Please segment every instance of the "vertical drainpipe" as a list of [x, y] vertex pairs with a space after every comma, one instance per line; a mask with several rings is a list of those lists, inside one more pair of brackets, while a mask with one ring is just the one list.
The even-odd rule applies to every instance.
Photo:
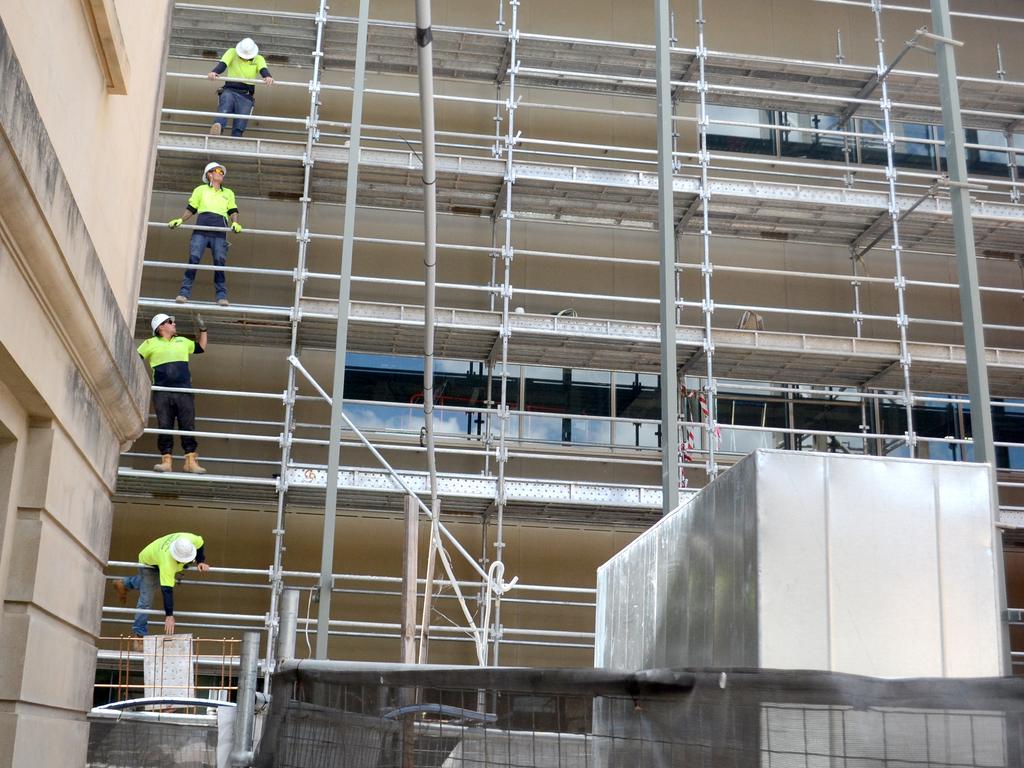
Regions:
[[672, 139], [673, 135], [670, 52], [671, 21], [669, 0], [655, 0], [656, 30], [656, 61], [658, 176], [658, 217], [660, 256], [659, 264], [661, 359], [662, 513], [667, 514], [676, 508], [679, 502], [679, 484], [678, 375], [676, 345], [676, 285]]

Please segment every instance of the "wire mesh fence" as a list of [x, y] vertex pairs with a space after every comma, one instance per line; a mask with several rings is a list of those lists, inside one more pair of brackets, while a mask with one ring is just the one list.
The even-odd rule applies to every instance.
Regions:
[[255, 765], [267, 768], [657, 768], [677, 766], [704, 768], [1007, 768], [1021, 766], [1024, 753], [1024, 680], [1010, 678], [962, 680], [884, 680], [821, 672], [751, 671], [657, 671], [625, 675], [599, 670], [546, 670], [388, 667], [303, 662], [288, 666], [274, 678], [274, 697]]
[[90, 714], [87, 768], [217, 768], [218, 731], [216, 717], [138, 713], [126, 716], [114, 711], [102, 715]]

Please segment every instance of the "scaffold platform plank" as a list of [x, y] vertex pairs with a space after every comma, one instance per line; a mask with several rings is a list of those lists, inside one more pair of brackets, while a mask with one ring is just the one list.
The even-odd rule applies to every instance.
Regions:
[[[844, 187], [838, 178], [833, 186], [722, 178], [710, 180], [710, 228], [714, 235], [848, 246], [872, 231], [890, 208], [887, 192]], [[651, 173], [624, 169], [521, 162], [513, 164], [516, 218], [653, 229], [657, 221], [657, 177]], [[235, 193], [281, 200], [299, 198], [305, 145], [294, 142], [164, 132], [160, 134], [155, 189], [183, 193], [194, 186], [195, 166], [212, 156], [230, 164]], [[438, 211], [494, 216], [506, 172], [505, 162], [492, 158], [439, 155], [437, 159]], [[413, 152], [375, 149], [361, 150], [359, 205], [392, 209], [419, 210], [422, 200], [419, 158]], [[954, 247], [949, 197], [900, 194], [895, 201], [899, 211], [913, 211], [900, 224], [902, 246], [952, 254]], [[1006, 253], [1024, 252], [1024, 205], [976, 199], [972, 204], [976, 247]], [[349, 148], [321, 143], [314, 149], [313, 198], [325, 202], [342, 202]], [[677, 210], [700, 204], [700, 177], [677, 175], [673, 181]], [[685, 231], [696, 234], [702, 225], [701, 216], [692, 216]], [[891, 242], [883, 229], [879, 248]]]
[[[661, 516], [661, 490], [658, 486], [622, 485], [556, 480], [509, 478], [506, 482], [505, 518], [527, 521], [638, 527], [647, 528]], [[129, 502], [135, 499], [158, 499], [197, 503], [209, 502], [267, 508], [276, 507], [277, 479], [208, 474], [199, 476], [182, 473], [161, 473], [120, 467], [115, 500]], [[382, 513], [399, 515], [403, 513], [405, 491], [386, 471], [345, 466], [338, 473], [338, 510], [358, 513]], [[438, 480], [443, 515], [480, 516], [492, 511], [497, 494], [497, 478], [488, 476], [439, 473]], [[286, 473], [286, 500], [289, 509], [323, 510], [327, 472], [323, 466], [303, 465], [290, 467]], [[399, 476], [417, 494], [430, 493], [426, 472], [399, 471]]]
[[[708, 50], [705, 70], [708, 103], [809, 114], [838, 114], [877, 74], [874, 67]], [[525, 86], [653, 98], [655, 89], [654, 46], [650, 44], [544, 35], [517, 30], [518, 83]], [[316, 42], [316, 15], [185, 3], [175, 5], [170, 44], [171, 58], [214, 60], [237, 43], [241, 29], [257, 39], [269, 64], [310, 69]], [[435, 77], [500, 84], [505, 79], [508, 68], [508, 32], [437, 25], [432, 28]], [[1001, 130], [1019, 123], [1024, 112], [1024, 83], [994, 79], [961, 77], [959, 81], [965, 127]], [[415, 76], [417, 71], [414, 23], [371, 18], [368, 35], [367, 72]], [[895, 69], [886, 79], [896, 121], [941, 124], [936, 74]], [[357, 22], [353, 17], [328, 16], [325, 29], [323, 65], [327, 70], [353, 70]], [[696, 102], [697, 50], [688, 48], [672, 48], [670, 65], [677, 100]], [[860, 116], [877, 119], [882, 114], [878, 104], [865, 103], [857, 110]]]
[[[903, 388], [899, 341], [827, 335], [714, 328], [712, 336], [716, 376], [726, 379], [857, 387], [898, 390]], [[657, 373], [660, 366], [660, 329], [657, 323], [608, 319], [510, 313], [509, 362], [519, 364]], [[422, 306], [355, 301], [350, 304], [349, 349], [356, 352], [418, 356], [422, 354], [424, 313]], [[236, 306], [224, 308], [211, 303], [193, 302], [188, 306], [201, 311], [218, 343], [237, 344], [255, 340], [262, 345], [287, 346], [290, 335], [290, 309]], [[435, 354], [443, 358], [477, 361], [489, 359], [499, 339], [501, 315], [500, 311], [440, 308], [436, 311]], [[915, 390], [951, 394], [966, 392], [966, 366], [963, 346], [911, 341], [911, 383]], [[334, 348], [337, 300], [305, 298], [300, 303], [299, 347], [309, 349]], [[991, 347], [986, 351], [991, 392], [996, 396], [1018, 397], [1024, 375], [1024, 350]], [[678, 326], [676, 355], [683, 369], [700, 369], [704, 356], [702, 327]], [[152, 310], [182, 311], [173, 301], [142, 298], [139, 305]], [[150, 330], [142, 315], [136, 325], [137, 338], [145, 338]]]

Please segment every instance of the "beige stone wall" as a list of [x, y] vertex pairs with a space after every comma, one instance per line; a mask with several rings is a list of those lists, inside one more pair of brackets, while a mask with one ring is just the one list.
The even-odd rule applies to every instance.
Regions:
[[0, 765], [82, 765], [87, 743], [86, 713], [91, 704], [99, 617], [110, 538], [111, 502], [119, 450], [140, 433], [148, 407], [148, 376], [134, 351], [132, 332], [149, 188], [168, 18], [167, 2], [66, 1], [47, 6], [24, 2], [4, 2], [0, 15], [0, 180], [6, 201], [0, 214], [0, 609]]

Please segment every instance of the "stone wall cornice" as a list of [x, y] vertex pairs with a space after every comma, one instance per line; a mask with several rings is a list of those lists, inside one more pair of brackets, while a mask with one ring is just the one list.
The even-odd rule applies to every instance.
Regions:
[[[148, 413], [149, 375], [136, 353], [132, 330], [123, 316], [86, 225], [52, 145], [5, 28], [0, 19], [0, 114], [0, 184], [4, 190], [5, 204], [0, 210], [0, 233], [37, 302], [59, 336], [103, 418], [122, 445], [140, 435]], [[31, 361], [18, 361], [31, 376]], [[53, 409], [58, 419], [67, 416]]]

